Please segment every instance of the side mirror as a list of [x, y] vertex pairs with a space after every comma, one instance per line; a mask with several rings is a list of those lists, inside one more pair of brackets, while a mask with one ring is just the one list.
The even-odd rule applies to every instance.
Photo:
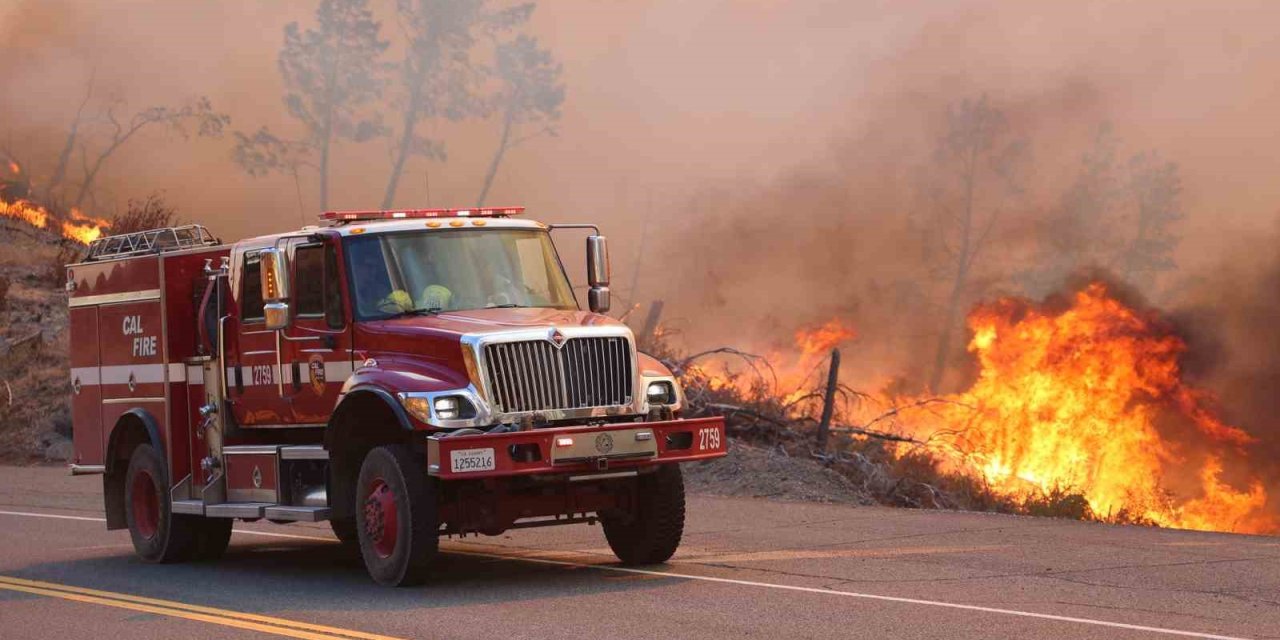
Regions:
[[606, 313], [610, 308], [610, 268], [606, 237], [601, 235], [592, 235], [587, 237], [586, 249], [589, 290], [588, 297], [589, 307], [592, 312], [599, 313]]
[[268, 330], [282, 330], [288, 326], [290, 317], [288, 304], [289, 294], [289, 286], [287, 262], [283, 251], [277, 248], [261, 250], [260, 259], [261, 288], [264, 302], [264, 317]]

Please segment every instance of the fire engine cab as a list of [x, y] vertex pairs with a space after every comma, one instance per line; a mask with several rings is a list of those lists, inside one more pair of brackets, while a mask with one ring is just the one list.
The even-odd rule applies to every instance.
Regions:
[[[724, 456], [725, 428], [721, 418], [681, 419], [682, 393], [677, 379], [660, 361], [639, 352], [628, 326], [605, 315], [610, 305], [607, 241], [594, 225], [549, 225], [520, 218], [518, 207], [326, 213], [327, 225], [223, 244], [198, 224], [105, 237], [92, 243], [83, 261], [67, 267], [75, 474], [102, 474], [108, 530], [128, 528], [138, 555], [153, 563], [215, 558], [225, 552], [234, 520], [329, 521], [338, 539], [360, 551], [371, 577], [381, 585], [410, 585], [426, 579], [441, 536], [500, 533], [515, 528], [599, 522], [614, 553], [627, 564], [663, 563], [681, 540], [686, 507], [679, 463]], [[581, 310], [553, 242], [552, 229], [590, 229], [586, 244], [589, 312]]]

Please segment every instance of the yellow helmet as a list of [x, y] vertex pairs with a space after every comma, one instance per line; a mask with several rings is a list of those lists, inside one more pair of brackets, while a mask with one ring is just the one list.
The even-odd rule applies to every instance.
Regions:
[[400, 313], [413, 310], [413, 301], [407, 292], [400, 289], [393, 291], [381, 300], [378, 305], [379, 310], [385, 313]]
[[425, 309], [447, 309], [451, 301], [452, 293], [450, 289], [441, 285], [434, 284], [428, 286], [423, 290], [419, 307]]

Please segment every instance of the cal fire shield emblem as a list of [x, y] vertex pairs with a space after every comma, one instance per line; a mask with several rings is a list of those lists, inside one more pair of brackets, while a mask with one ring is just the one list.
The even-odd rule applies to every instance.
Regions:
[[322, 357], [318, 354], [313, 354], [309, 361], [309, 370], [311, 386], [317, 395], [325, 395], [326, 387], [325, 365]]
[[614, 443], [611, 434], [607, 433], [600, 433], [595, 440], [595, 447], [600, 454], [607, 454], [612, 450]]

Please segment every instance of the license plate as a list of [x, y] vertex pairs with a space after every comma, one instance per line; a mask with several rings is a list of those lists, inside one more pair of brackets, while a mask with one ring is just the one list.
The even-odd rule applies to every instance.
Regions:
[[452, 472], [457, 473], [488, 471], [496, 470], [495, 457], [495, 450], [491, 448], [481, 448], [477, 449], [454, 450], [450, 452]]

